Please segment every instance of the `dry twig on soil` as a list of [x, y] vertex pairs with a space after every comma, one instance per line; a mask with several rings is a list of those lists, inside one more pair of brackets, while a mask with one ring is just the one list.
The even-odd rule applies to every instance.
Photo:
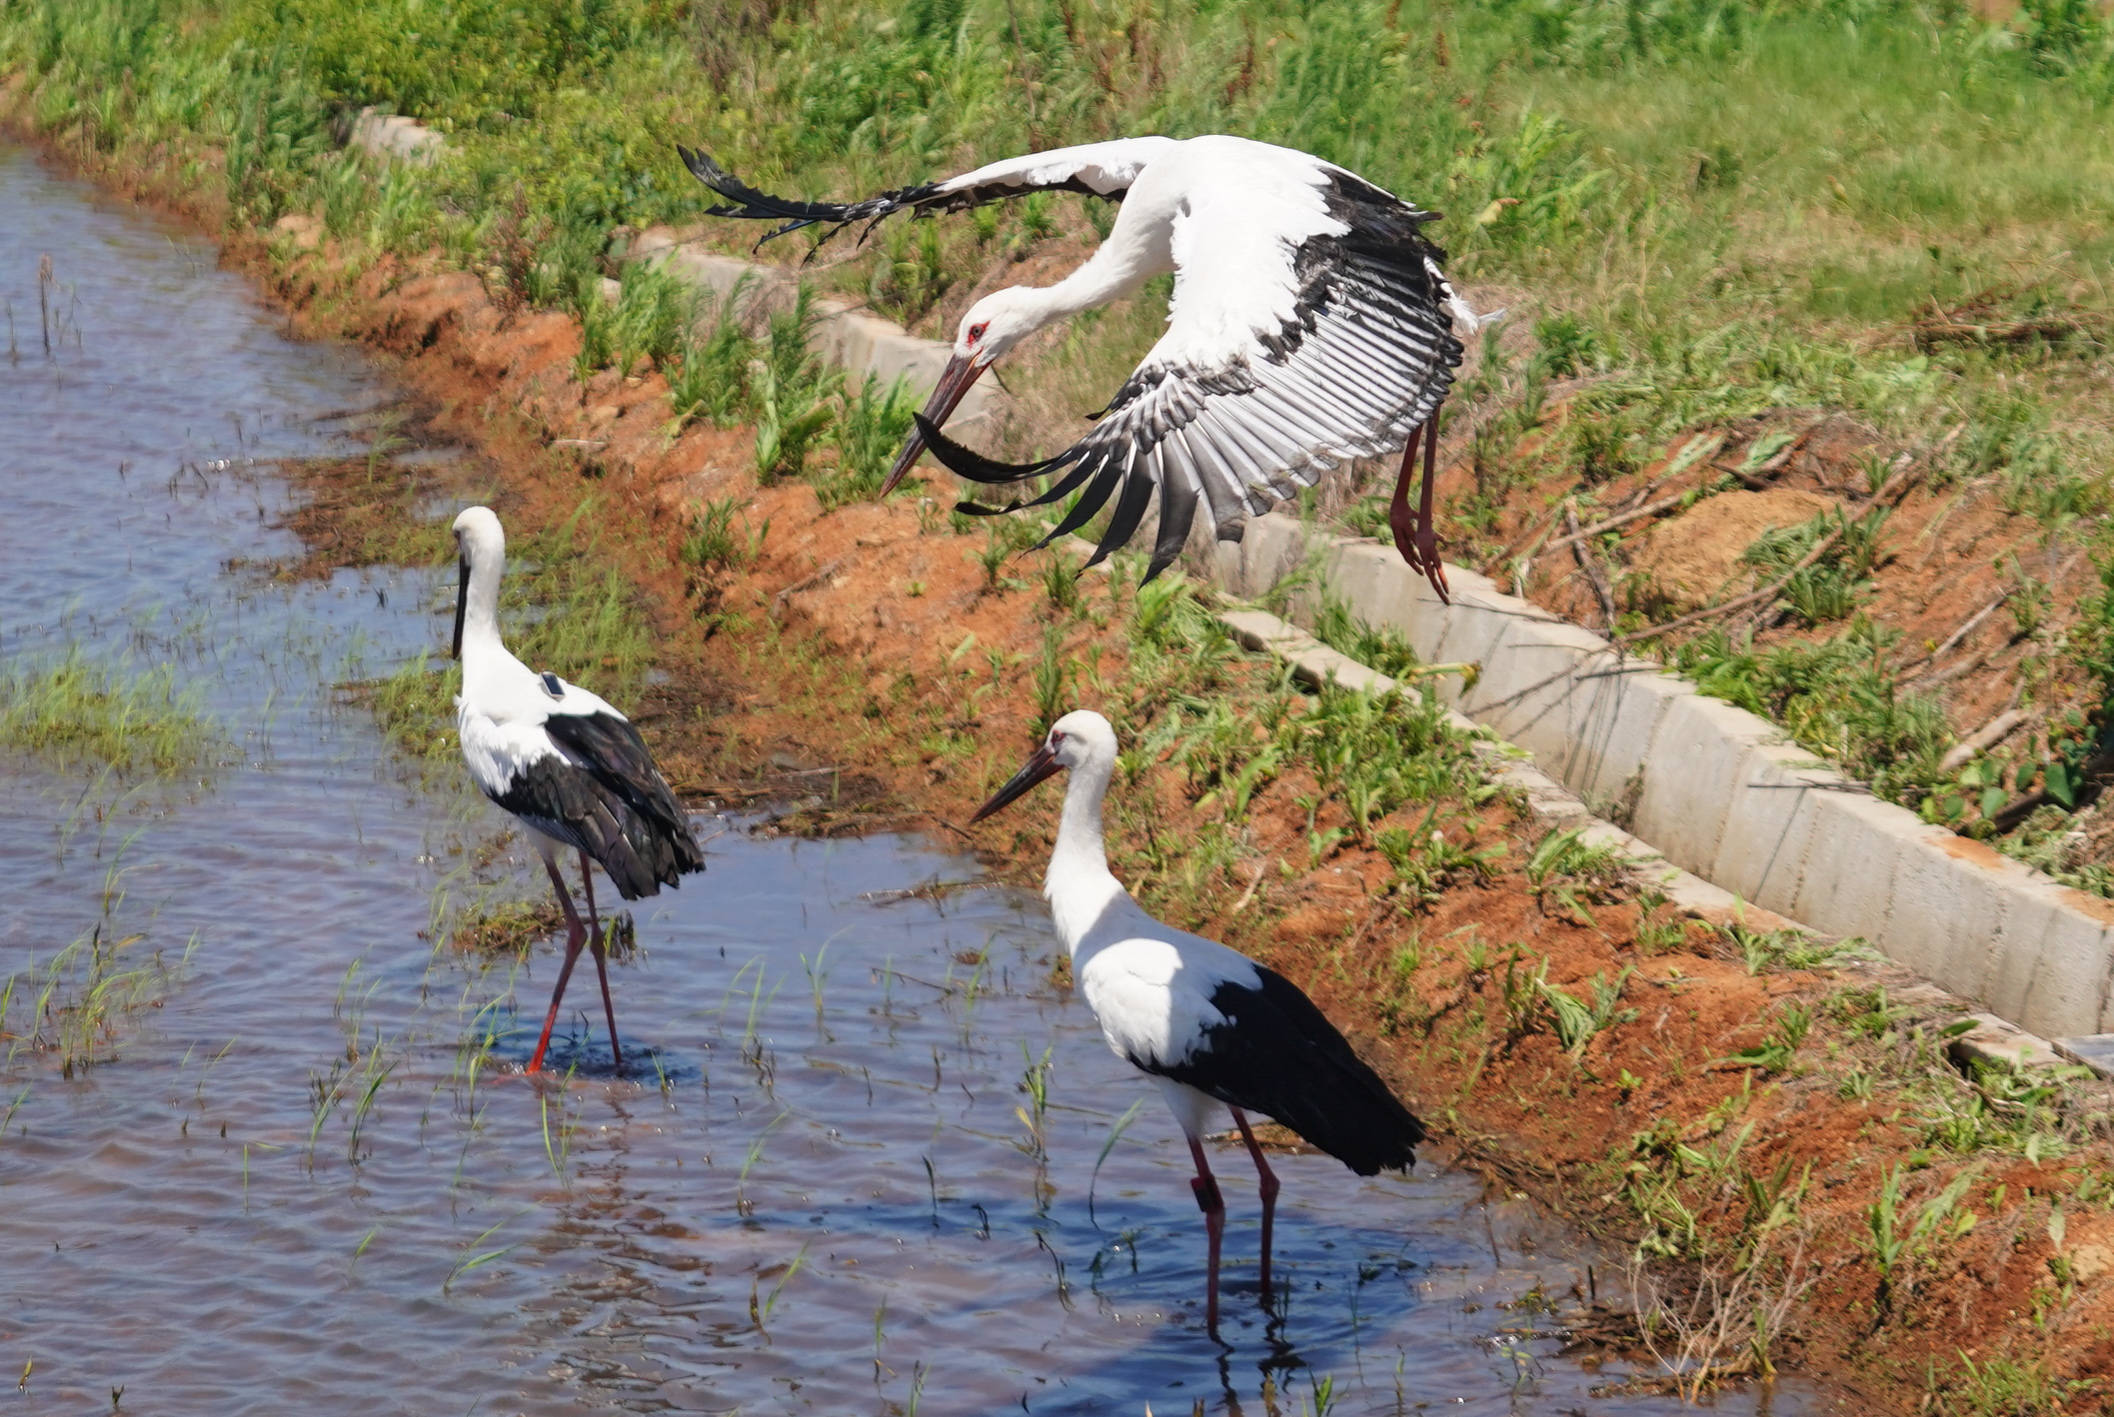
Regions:
[[1617, 608], [1605, 573], [1588, 544], [1580, 535], [1574, 500], [1565, 499], [1563, 517], [1573, 555], [1599, 602], [1604, 618], [1604, 626], [1611, 630], [1617, 618]]

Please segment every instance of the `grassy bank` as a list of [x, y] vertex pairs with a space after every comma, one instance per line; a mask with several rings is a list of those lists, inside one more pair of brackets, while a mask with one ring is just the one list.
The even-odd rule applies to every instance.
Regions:
[[[2104, 710], [2114, 629], [2105, 474], [2114, 443], [2101, 403], [2109, 366], [2114, 31], [2086, 0], [2035, 0], [1998, 25], [1958, 5], [1822, 0], [1757, 8], [1718, 0], [1202, 5], [1176, 10], [1085, 0], [904, 0], [879, 8], [836, 0], [575, 0], [206, 5], [197, 0], [20, 0], [0, 11], [0, 66], [27, 85], [35, 118], [104, 150], [150, 151], [248, 225], [306, 213], [369, 259], [437, 252], [507, 301], [572, 313], [585, 327], [580, 370], [658, 368], [675, 389], [676, 418], [752, 424], [766, 473], [817, 476], [846, 499], [867, 490], [905, 411], [882, 390], [841, 390], [783, 339], [688, 335], [680, 295], [636, 271], [613, 307], [600, 294], [611, 239], [621, 228], [696, 221], [704, 201], [671, 145], [698, 142], [765, 187], [855, 194], [1016, 151], [1148, 130], [1242, 132], [1326, 154], [1443, 211], [1453, 270], [1483, 303], [1514, 311], [1457, 401], [1446, 496], [1456, 551], [1567, 613], [1657, 645], [1723, 695], [1769, 713], [1895, 799], [2099, 890], [2102, 831], [2089, 809], [2113, 760]], [[1071, 198], [1034, 199], [955, 220], [885, 225], [862, 256], [834, 247], [811, 276], [927, 333], [943, 331], [974, 292], [1009, 276], [1046, 280], [1106, 229], [1111, 209]], [[1050, 333], [1015, 361], [1032, 440], [1098, 405], [1159, 324], [1150, 299]], [[1796, 483], [1837, 504], [1735, 545], [1702, 585], [1679, 586], [1645, 541], [1657, 520], [1691, 535], [1704, 502]], [[443, 163], [371, 173], [333, 141], [351, 108], [370, 104], [416, 116], [450, 135]], [[1963, 763], [1946, 750], [2011, 711], [2012, 729]], [[708, 238], [742, 250], [755, 233], [707, 228]], [[802, 235], [767, 248], [789, 262], [806, 254]], [[1575, 521], [1579, 547], [1542, 552]]]

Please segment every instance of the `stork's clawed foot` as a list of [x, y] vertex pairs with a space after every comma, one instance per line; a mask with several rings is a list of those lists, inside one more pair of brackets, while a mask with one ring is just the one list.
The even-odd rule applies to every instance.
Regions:
[[1429, 522], [1420, 522], [1414, 533], [1414, 546], [1417, 556], [1409, 559], [1409, 564], [1424, 574], [1443, 604], [1450, 604], [1450, 595], [1436, 535]]
[[1405, 516], [1391, 517], [1391, 528], [1395, 545], [1406, 564], [1426, 577], [1443, 604], [1450, 604], [1450, 595], [1437, 537], [1431, 524], [1412, 511]]

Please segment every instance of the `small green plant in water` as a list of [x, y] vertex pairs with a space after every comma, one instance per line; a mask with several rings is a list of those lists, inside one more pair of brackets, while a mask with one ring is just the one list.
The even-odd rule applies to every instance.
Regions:
[[52, 1060], [63, 1078], [114, 1057], [124, 1023], [157, 1005], [188, 964], [198, 939], [194, 936], [173, 965], [158, 951], [143, 950], [147, 937], [139, 933], [117, 935], [106, 919], [41, 962], [33, 959], [0, 982], [0, 1040], [6, 1040], [6, 1066], [25, 1052]]

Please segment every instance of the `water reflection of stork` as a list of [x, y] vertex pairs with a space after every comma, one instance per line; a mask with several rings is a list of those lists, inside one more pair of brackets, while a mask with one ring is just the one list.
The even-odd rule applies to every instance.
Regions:
[[[591, 863], [601, 865], [626, 901], [657, 894], [661, 885], [676, 886], [682, 874], [704, 869], [702, 850], [683, 810], [638, 733], [623, 714], [600, 698], [551, 674], [532, 671], [504, 647], [496, 622], [505, 535], [493, 511], [472, 506], [453, 522], [462, 574], [452, 648], [464, 667], [457, 726], [469, 774], [484, 794], [523, 824], [540, 853], [568, 923], [567, 949], [538, 1042], [526, 1070], [539, 1071], [582, 943], [589, 944], [595, 960], [615, 1064], [622, 1066], [609, 992], [604, 946], [594, 904]], [[590, 922], [583, 925], [557, 864], [557, 853], [566, 847], [578, 850]]]
[[1054, 923], [1070, 954], [1074, 977], [1115, 1053], [1155, 1078], [1185, 1134], [1198, 1173], [1190, 1182], [1207, 1224], [1207, 1324], [1217, 1335], [1219, 1258], [1225, 1206], [1200, 1141], [1216, 1103], [1227, 1105], [1258, 1171], [1262, 1207], [1261, 1288], [1269, 1296], [1272, 1223], [1278, 1184], [1252, 1132], [1245, 1110], [1270, 1116], [1363, 1176], [1411, 1165], [1425, 1130], [1312, 1002], [1290, 981], [1223, 944], [1173, 929], [1146, 914], [1108, 870], [1102, 835], [1102, 803], [1118, 754], [1113, 729], [1100, 714], [1080, 710], [1061, 718], [1023, 768], [981, 807], [972, 821], [989, 816], [1063, 768], [1072, 772], [1044, 888]]
[[[949, 362], [886, 482], [891, 489], [928, 444], [941, 463], [971, 481], [1012, 485], [1048, 473], [1056, 482], [1018, 508], [1078, 497], [1048, 541], [1079, 529], [1115, 498], [1095, 560], [1130, 540], [1157, 489], [1161, 509], [1149, 576], [1179, 554], [1202, 502], [1220, 540], [1239, 540], [1246, 522], [1348, 460], [1404, 449], [1389, 516], [1398, 551], [1446, 597], [1432, 510], [1437, 415], [1464, 351], [1456, 333], [1474, 333], [1480, 320], [1454, 293], [1439, 268], [1445, 254], [1420, 232], [1435, 216], [1313, 155], [1238, 137], [1144, 137], [1084, 145], [1001, 160], [953, 178], [847, 203], [790, 201], [744, 185], [703, 154], [678, 149], [693, 174], [727, 200], [713, 215], [781, 221], [773, 236], [818, 223], [876, 222], [901, 209], [926, 217], [1038, 191], [1066, 189], [1123, 203], [1105, 242], [1068, 277], [1046, 288], [1009, 287], [980, 298], [963, 316]], [[1152, 276], [1175, 275], [1166, 331], [1083, 437], [1051, 458], [1024, 464], [997, 463], [946, 439], [938, 430], [982, 372], [1016, 343], [1048, 324], [1133, 293]], [[1412, 509], [1407, 491], [1421, 437], [1424, 459], [1420, 500]]]

